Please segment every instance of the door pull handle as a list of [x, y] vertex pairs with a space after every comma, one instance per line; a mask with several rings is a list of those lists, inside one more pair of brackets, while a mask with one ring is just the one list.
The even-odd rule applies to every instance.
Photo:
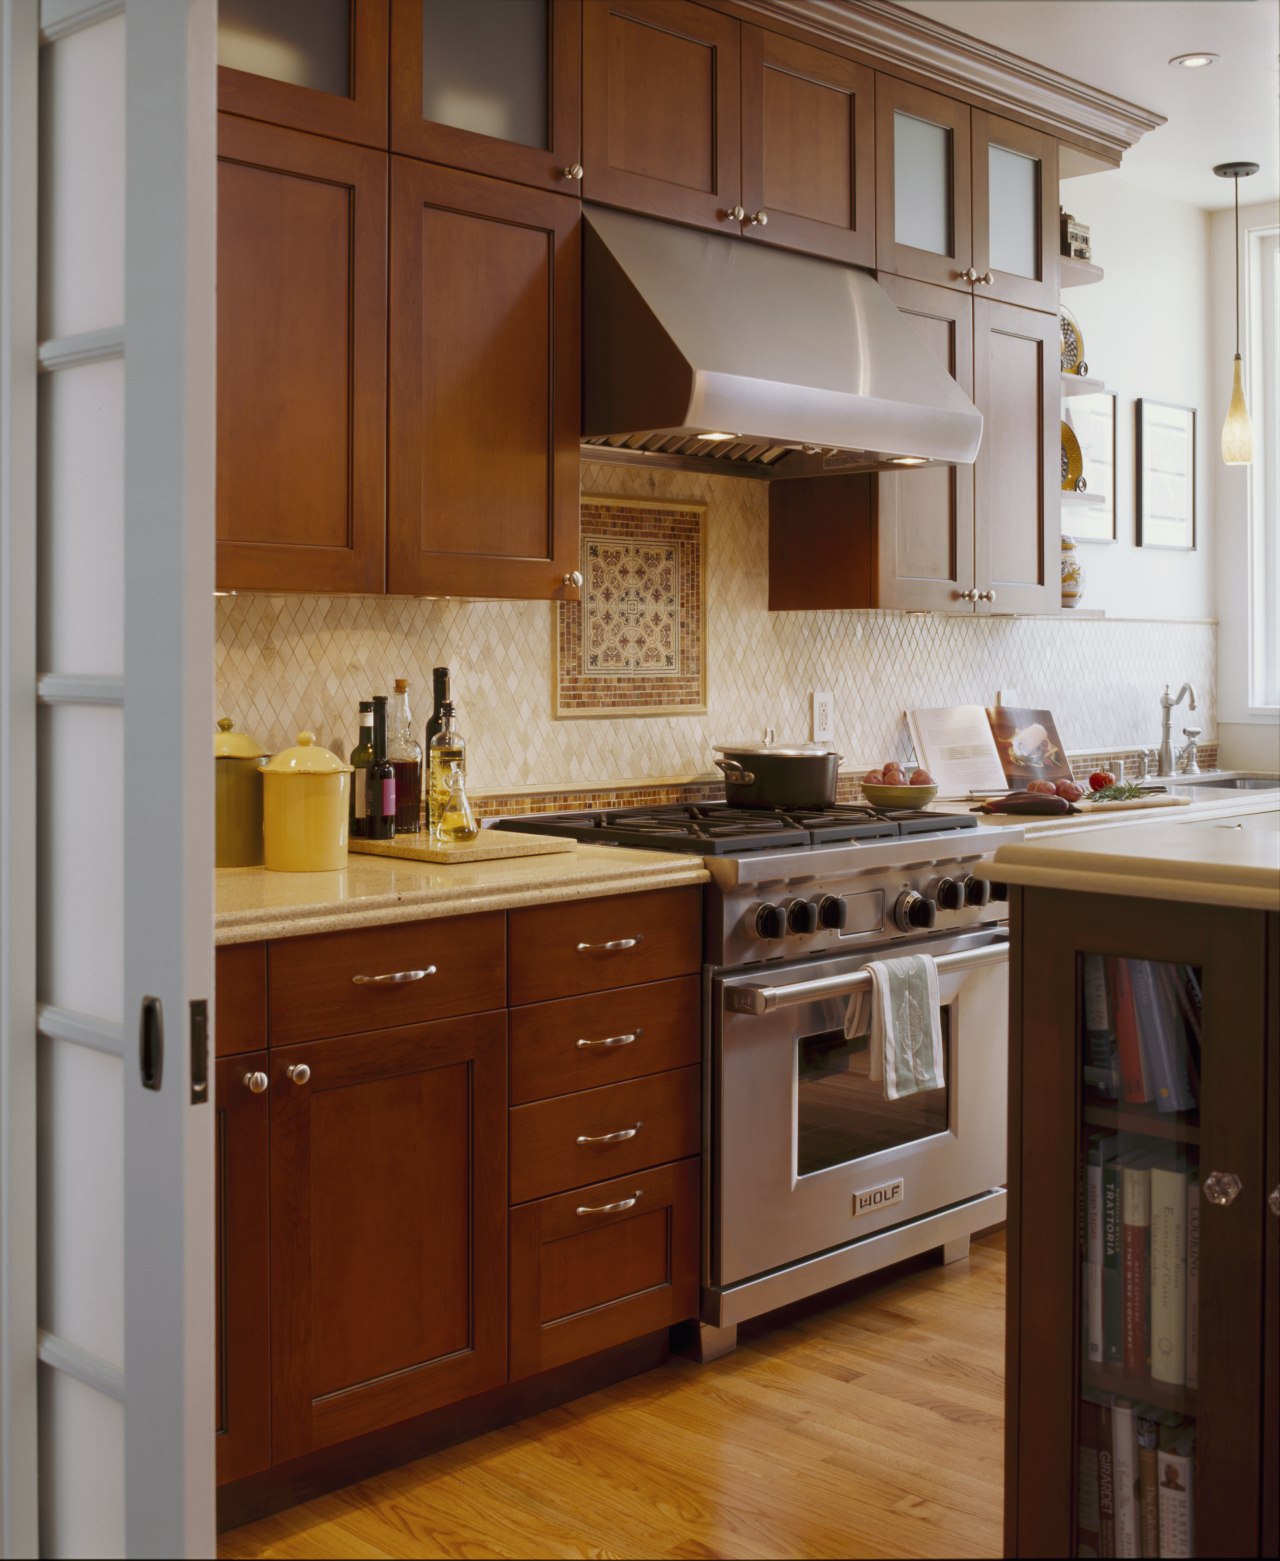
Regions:
[[139, 1060], [141, 1079], [144, 1088], [159, 1092], [162, 1083], [164, 1054], [163, 1013], [161, 999], [148, 995], [142, 1001], [139, 1026]]

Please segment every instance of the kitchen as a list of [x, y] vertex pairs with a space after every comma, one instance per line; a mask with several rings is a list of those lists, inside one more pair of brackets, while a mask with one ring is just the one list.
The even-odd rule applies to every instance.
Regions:
[[[1230, 321], [1208, 319], [1210, 279], [1230, 274], [1231, 219], [1097, 175], [1062, 186], [1075, 217], [1089, 225], [1106, 282], [1071, 295], [1095, 372], [1115, 395], [1116, 543], [1085, 549], [1085, 617], [1056, 610], [1056, 554], [1037, 582], [1042, 610], [1015, 617], [937, 612], [913, 616], [851, 599], [769, 612], [772, 484], [743, 477], [585, 458], [571, 483], [576, 542], [577, 494], [583, 495], [583, 536], [607, 537], [631, 512], [694, 529], [702, 572], [680, 625], [692, 672], [662, 714], [629, 714], [655, 700], [615, 686], [602, 694], [566, 666], [572, 635], [551, 656], [552, 624], [567, 608], [540, 600], [457, 600], [478, 590], [459, 588], [447, 598], [361, 594], [379, 586], [320, 584], [334, 558], [304, 560], [305, 539], [287, 539], [315, 594], [292, 594], [251, 574], [245, 528], [261, 516], [262, 493], [236, 490], [239, 558], [220, 584], [241, 594], [216, 603], [217, 708], [275, 752], [306, 728], [344, 757], [354, 741], [356, 702], [406, 676], [421, 725], [433, 666], [449, 663], [468, 746], [468, 781], [483, 812], [524, 812], [534, 794], [560, 808], [677, 799], [680, 788], [707, 784], [713, 745], [775, 727], [785, 738], [809, 737], [812, 693], [830, 692], [835, 744], [853, 777], [887, 755], [908, 757], [903, 709], [958, 703], [990, 704], [998, 690], [1053, 710], [1073, 757], [1134, 759], [1158, 738], [1160, 684], [1190, 681], [1200, 690], [1201, 762], [1208, 769], [1215, 741], [1236, 743], [1218, 761], [1239, 769], [1275, 770], [1275, 724], [1254, 723], [1224, 669], [1248, 657], [1230, 584], [1243, 556], [1244, 534], [1216, 521], [1240, 493], [1215, 457]], [[1133, 401], [1151, 396], [1200, 409], [1197, 442], [1201, 477], [1195, 551], [1135, 547]], [[476, 465], [444, 452], [429, 478], [463, 514]], [[321, 450], [309, 500], [333, 522]], [[247, 385], [237, 438], [261, 414]], [[260, 451], [241, 468], [254, 483], [272, 467]], [[249, 342], [264, 340], [271, 305], [260, 302]], [[425, 552], [458, 554], [457, 540], [432, 535]], [[237, 130], [265, 136], [241, 102]], [[586, 560], [555, 556], [556, 582]], [[1190, 332], [1157, 330], [1168, 318], [1199, 322]], [[1062, 524], [1048, 501], [1037, 503], [1038, 523]], [[706, 16], [746, 17], [746, 7], [712, 6]], [[584, 149], [583, 197], [591, 201], [592, 166]], [[463, 449], [477, 440], [464, 426], [452, 430]], [[933, 474], [894, 476], [899, 488]], [[854, 7], [867, 18], [898, 8]], [[520, 407], [502, 403], [519, 428]]]

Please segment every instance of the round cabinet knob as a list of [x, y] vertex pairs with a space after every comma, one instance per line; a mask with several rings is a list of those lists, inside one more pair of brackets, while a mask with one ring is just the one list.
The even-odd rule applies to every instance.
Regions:
[[563, 583], [566, 587], [581, 588], [584, 578], [580, 571], [575, 570], [563, 576]]
[[969, 588], [958, 593], [959, 599], [963, 601], [976, 602], [979, 598], [978, 592], [973, 588]]
[[965, 887], [961, 881], [947, 878], [937, 886], [936, 897], [938, 908], [949, 911], [956, 911], [962, 909], [965, 903]]
[[960, 278], [972, 284], [977, 283], [979, 279], [979, 275], [973, 267], [969, 266], [959, 274]]
[[574, 164], [564, 167], [561, 171], [562, 177], [566, 180], [574, 182], [581, 181], [584, 175], [584, 171], [583, 166], [579, 163], [575, 162]]
[[768, 940], [776, 940], [785, 937], [787, 930], [787, 912], [784, 907], [772, 904], [765, 904], [760, 907], [756, 916], [756, 928], [759, 935]]
[[266, 1091], [269, 1085], [269, 1079], [266, 1073], [259, 1071], [252, 1071], [244, 1075], [243, 1082], [252, 1094], [260, 1094]]
[[294, 1084], [301, 1085], [307, 1083], [311, 1075], [311, 1070], [307, 1064], [291, 1064], [286, 1069], [286, 1075]]
[[762, 227], [767, 225], [768, 221], [768, 214], [762, 209], [751, 215], [748, 219], [749, 225]]
[[740, 205], [735, 205], [724, 212], [722, 219], [727, 222], [742, 222], [746, 217], [745, 209]]
[[1278, 1184], [1269, 1195], [1268, 1200], [1268, 1206], [1272, 1215], [1280, 1219], [1280, 1184]]
[[818, 904], [797, 899], [791, 902], [788, 908], [787, 920], [789, 929], [794, 933], [807, 935], [817, 932], [819, 920]]
[[906, 931], [931, 929], [936, 925], [937, 913], [937, 902], [908, 889], [900, 896], [895, 909], [895, 919], [899, 928]]
[[964, 881], [964, 897], [966, 906], [986, 906], [991, 898], [991, 885], [985, 880], [972, 877], [967, 877]]
[[984, 274], [976, 278], [977, 282], [981, 285], [993, 285], [994, 279], [992, 272], [988, 269]]
[[848, 926], [848, 906], [845, 898], [827, 895], [818, 902], [818, 913], [820, 925], [826, 929], [843, 930]]
[[1203, 1184], [1203, 1192], [1208, 1201], [1216, 1206], [1222, 1207], [1231, 1204], [1241, 1191], [1242, 1183], [1238, 1176], [1230, 1172], [1213, 1172], [1206, 1177]]
[[977, 601], [984, 601], [990, 603], [994, 603], [996, 599], [996, 593], [992, 590], [988, 589], [977, 593], [976, 598]]

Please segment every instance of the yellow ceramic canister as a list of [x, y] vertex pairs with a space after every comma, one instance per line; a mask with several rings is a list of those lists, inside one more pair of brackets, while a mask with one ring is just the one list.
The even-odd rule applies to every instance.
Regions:
[[256, 740], [244, 733], [234, 732], [231, 719], [224, 717], [219, 720], [214, 742], [215, 770], [215, 865], [219, 868], [263, 865], [263, 765], [268, 753]]
[[297, 734], [297, 745], [277, 753], [263, 769], [265, 866], [268, 870], [304, 872], [339, 870], [347, 866], [349, 778], [353, 768], [327, 749], [315, 745], [314, 734], [305, 730]]

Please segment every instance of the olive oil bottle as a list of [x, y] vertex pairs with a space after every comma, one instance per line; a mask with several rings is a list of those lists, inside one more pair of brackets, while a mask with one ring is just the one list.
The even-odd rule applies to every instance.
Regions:
[[465, 780], [465, 741], [456, 724], [453, 701], [445, 700], [441, 707], [441, 728], [431, 740], [429, 752], [429, 827], [432, 835], [439, 838], [441, 822], [450, 793], [451, 770], [456, 766], [460, 776]]

